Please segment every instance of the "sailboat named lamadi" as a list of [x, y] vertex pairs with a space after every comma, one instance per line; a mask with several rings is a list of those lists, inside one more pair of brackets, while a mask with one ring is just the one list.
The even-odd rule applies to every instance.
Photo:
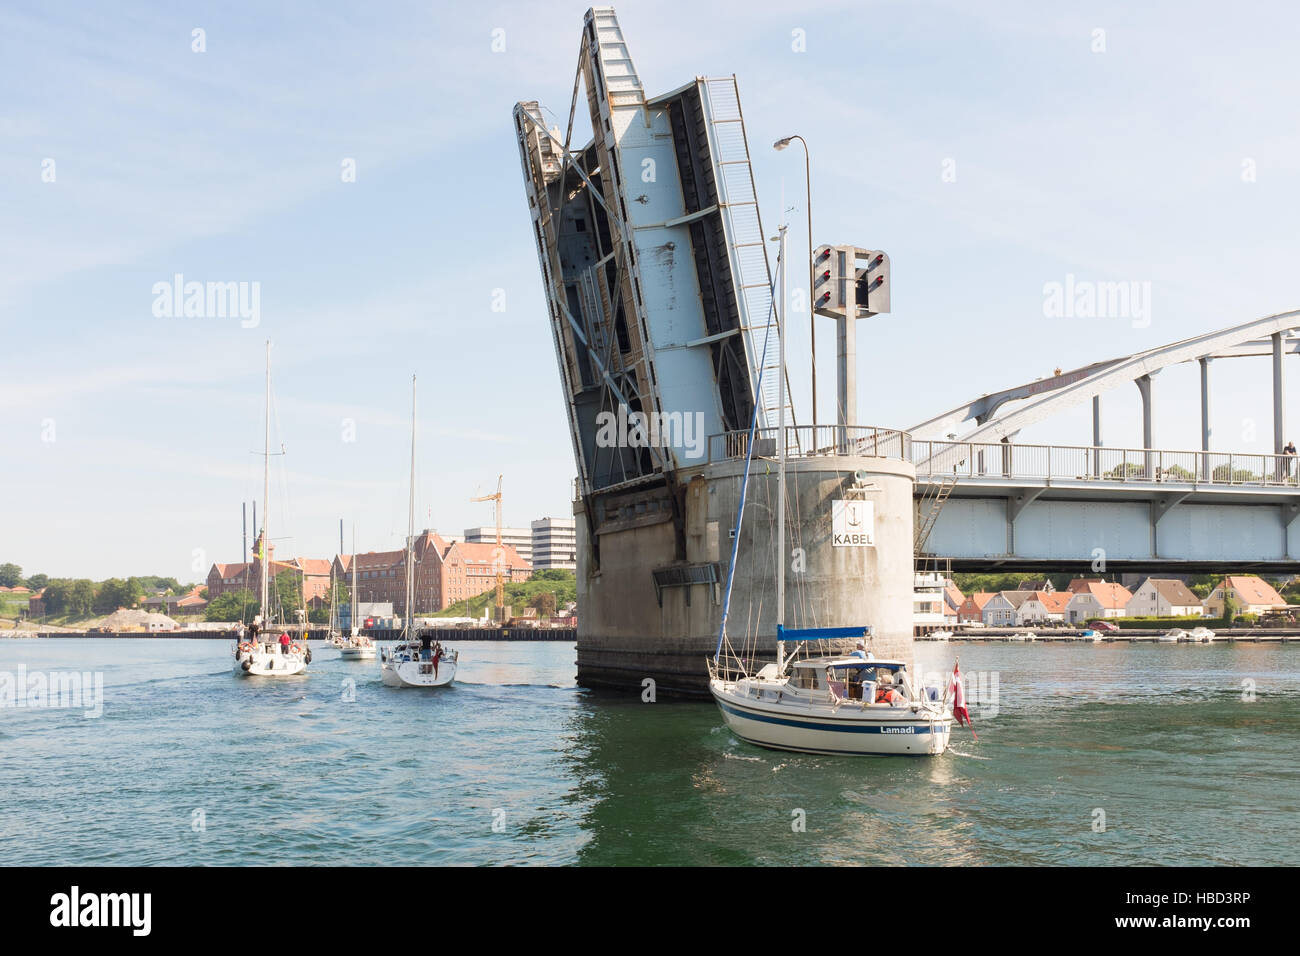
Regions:
[[[727, 627], [755, 440], [758, 406], [754, 405], [716, 652], [707, 663], [710, 690], [726, 724], [739, 739], [767, 748], [823, 754], [866, 755], [940, 755], [947, 749], [953, 717], [947, 706], [916, 686], [903, 661], [875, 659], [866, 647], [872, 631], [871, 625], [790, 629], [785, 628], [786, 541], [785, 526], [787, 439], [784, 404], [779, 406], [777, 431], [776, 556], [776, 662], [745, 660], [731, 650]], [[786, 225], [780, 226], [778, 264], [781, 288], [776, 318], [780, 351], [777, 369], [785, 371], [785, 335], [781, 327], [786, 299]], [[858, 641], [852, 654], [806, 655], [803, 650], [813, 643], [829, 648], [846, 639]], [[793, 652], [787, 656], [786, 644], [793, 644]]]
[[[861, 650], [848, 655], [783, 658], [783, 651], [778, 651], [778, 660], [752, 673], [727, 670], [726, 665], [710, 662], [710, 690], [728, 727], [742, 740], [768, 748], [826, 754], [863, 755], [940, 755], [948, 748], [953, 718], [946, 708], [914, 684], [903, 661], [877, 659]], [[869, 628], [825, 628], [790, 630], [778, 627], [778, 647], [789, 641], [827, 640], [869, 636]]]
[[270, 341], [266, 345], [266, 400], [264, 462], [263, 519], [256, 550], [260, 566], [260, 606], [246, 637], [241, 637], [234, 649], [234, 673], [239, 676], [258, 677], [287, 677], [303, 673], [311, 659], [311, 650], [305, 638], [292, 640], [286, 631], [273, 625], [270, 612], [270, 582], [274, 572], [273, 556], [269, 536], [269, 479], [271, 384]]
[[381, 679], [385, 685], [396, 687], [430, 688], [450, 686], [454, 680], [458, 661], [458, 652], [443, 648], [440, 642], [434, 641], [428, 631], [421, 633], [415, 622], [415, 586], [414, 553], [416, 430], [416, 400], [415, 379], [413, 376], [412, 399], [412, 426], [410, 492], [405, 562], [406, 574], [406, 586], [402, 638], [397, 644], [381, 653]]

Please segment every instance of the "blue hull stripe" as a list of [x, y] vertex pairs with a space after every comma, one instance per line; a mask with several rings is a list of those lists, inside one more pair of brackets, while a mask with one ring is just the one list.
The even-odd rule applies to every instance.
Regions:
[[769, 750], [790, 751], [831, 755], [860, 756], [911, 757], [924, 757], [936, 755], [923, 750], [912, 752], [849, 751], [836, 749], [818, 748], [803, 746], [795, 747], [762, 742], [745, 737], [732, 729], [732, 733], [739, 739], [754, 746]]
[[887, 736], [898, 736], [915, 737], [931, 735], [928, 719], [925, 724], [900, 722], [892, 725], [885, 724], [874, 725], [811, 723], [799, 720], [774, 716], [757, 712], [738, 709], [715, 698], [720, 708], [729, 713], [747, 719], [810, 730], [840, 733], [886, 733], [887, 727], [903, 725], [917, 728], [910, 733], [887, 732]]

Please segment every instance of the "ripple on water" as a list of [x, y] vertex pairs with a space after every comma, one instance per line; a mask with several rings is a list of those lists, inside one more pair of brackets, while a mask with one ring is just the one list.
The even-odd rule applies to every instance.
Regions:
[[[225, 665], [225, 641], [0, 641], [0, 669], [99, 670], [105, 677], [104, 716], [89, 720], [76, 711], [19, 708], [0, 711], [0, 830], [9, 863], [198, 864], [491, 864], [518, 863], [665, 864], [1223, 864], [1300, 862], [1290, 830], [1300, 801], [1300, 775], [1291, 753], [1300, 730], [1300, 647], [1181, 647], [963, 646], [962, 667], [998, 692], [972, 709], [979, 740], [960, 729], [949, 754], [933, 759], [837, 758], [763, 751], [738, 741], [723, 726], [713, 705], [588, 693], [575, 688], [572, 644], [461, 644], [463, 684], [434, 694], [387, 689], [374, 666], [319, 656], [303, 678], [271, 683], [237, 679]], [[922, 668], [950, 669], [953, 648], [917, 647]], [[1256, 702], [1245, 700], [1244, 680], [1254, 681]], [[1105, 812], [1105, 831], [1093, 828], [1098, 810]]]

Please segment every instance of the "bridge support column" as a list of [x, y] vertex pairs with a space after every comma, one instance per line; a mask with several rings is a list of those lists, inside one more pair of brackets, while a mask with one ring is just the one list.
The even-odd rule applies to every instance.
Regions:
[[1300, 504], [1284, 504], [1280, 506], [1282, 527], [1283, 541], [1282, 553], [1289, 559], [1296, 558], [1290, 547], [1290, 533], [1292, 527], [1300, 517]]
[[1143, 426], [1143, 446], [1146, 451], [1144, 458], [1144, 477], [1150, 478], [1152, 474], [1153, 457], [1150, 452], [1153, 447], [1153, 414], [1151, 385], [1152, 381], [1150, 373], [1136, 378], [1135, 383], [1140, 391], [1142, 402]]
[[1101, 430], [1101, 416], [1100, 395], [1095, 395], [1092, 399], [1093, 448], [1093, 477], [1099, 477], [1101, 473], [1101, 462], [1100, 449], [1102, 445]]
[[1211, 429], [1210, 420], [1209, 373], [1210, 357], [1203, 357], [1198, 360], [1200, 368], [1201, 416], [1201, 462], [1200, 475], [1201, 479], [1206, 481], [1210, 480], [1210, 471], [1209, 454]]
[[1283, 332], [1272, 333], [1273, 404], [1274, 454], [1280, 455], [1286, 442], [1284, 431], [1284, 396], [1285, 388], [1282, 359], [1283, 355]]
[[1016, 495], [1007, 498], [1007, 554], [1015, 556], [1015, 521], [1027, 505], [1039, 497], [1045, 489], [1041, 488], [1026, 488]]
[[1160, 557], [1158, 534], [1158, 526], [1161, 519], [1174, 507], [1188, 498], [1191, 493], [1181, 493], [1183, 494], [1170, 495], [1154, 499], [1150, 503], [1150, 552], [1153, 559]]

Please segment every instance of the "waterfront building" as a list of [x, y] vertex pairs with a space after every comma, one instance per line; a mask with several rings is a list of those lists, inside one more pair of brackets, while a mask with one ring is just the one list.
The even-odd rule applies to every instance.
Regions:
[[1183, 581], [1175, 579], [1148, 577], [1134, 592], [1126, 607], [1126, 616], [1157, 616], [1161, 617], [1200, 616], [1204, 613], [1202, 603]]
[[214, 563], [207, 576], [206, 581], [209, 601], [214, 600], [226, 593], [241, 590], [255, 590], [251, 572], [253, 565], [249, 563]]
[[531, 522], [531, 534], [532, 538], [531, 559], [534, 569], [559, 569], [576, 570], [577, 551], [575, 518], [544, 517]]
[[[1125, 588], [1116, 582], [1092, 581], [1083, 581], [1081, 590], [1074, 591], [1066, 607], [1066, 620], [1070, 623], [1078, 623], [1097, 618], [1110, 618], [1125, 617], [1126, 608], [1133, 595]], [[1070, 585], [1073, 590], [1075, 581]]]
[[[498, 555], [494, 527], [492, 543], [449, 541], [430, 528], [417, 535], [412, 548], [416, 602], [414, 613], [430, 613], [446, 609], [494, 588], [498, 566], [507, 582], [524, 582], [532, 576], [532, 566], [509, 544], [504, 543]], [[355, 555], [357, 599], [364, 602], [391, 602], [397, 616], [406, 616], [406, 549], [363, 553]], [[333, 572], [351, 588], [353, 555], [337, 555]]]
[[1030, 596], [1020, 606], [1018, 620], [1019, 625], [1031, 625], [1065, 621], [1066, 609], [1072, 594], [1039, 590], [1030, 592]]
[[[532, 528], [501, 528], [501, 544], [510, 546], [525, 561], [533, 565], [534, 538]], [[495, 525], [464, 529], [463, 542], [470, 544], [495, 544], [497, 540], [497, 529]]]
[[[272, 580], [278, 580], [283, 574], [292, 574], [298, 581], [302, 608], [306, 607], [321, 599], [328, 600], [331, 561], [323, 558], [299, 558], [279, 559], [275, 558], [275, 545], [269, 545], [269, 563]], [[260, 592], [263, 561], [260, 534], [254, 544], [254, 559], [252, 563], [214, 564], [208, 574], [206, 581], [209, 602], [230, 591], [248, 590], [256, 594]]]
[[983, 607], [983, 623], [990, 627], [1012, 627], [1021, 625], [1020, 612], [1022, 606], [1035, 592], [1007, 590], [996, 593]]
[[948, 623], [945, 614], [946, 602], [945, 579], [941, 574], [932, 572], [916, 572], [914, 576], [913, 603], [913, 624], [914, 634], [921, 635], [940, 629]]
[[1204, 611], [1211, 617], [1222, 617], [1225, 597], [1231, 600], [1236, 614], [1260, 614], [1272, 609], [1286, 607], [1287, 603], [1271, 585], [1255, 575], [1228, 575], [1203, 602]]
[[995, 595], [990, 592], [975, 592], [966, 598], [958, 609], [957, 618], [959, 624], [983, 623], [983, 610], [985, 606]]

